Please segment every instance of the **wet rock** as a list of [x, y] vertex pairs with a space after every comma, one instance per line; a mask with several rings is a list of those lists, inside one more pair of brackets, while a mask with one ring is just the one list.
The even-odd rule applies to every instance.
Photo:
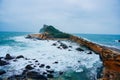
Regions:
[[24, 76], [20, 75], [15, 75], [8, 77], [8, 79], [6, 80], [24, 80]]
[[88, 54], [92, 54], [91, 50], [90, 52], [86, 53]]
[[51, 74], [47, 74], [47, 77], [49, 78], [53, 78], [55, 77]]
[[41, 75], [37, 72], [33, 71], [31, 71], [27, 73], [27, 78], [29, 78], [37, 80], [47, 80], [47, 78], [45, 76]]
[[77, 51], [84, 51], [84, 50], [80, 48], [76, 48]]
[[57, 60], [56, 62], [55, 60], [54, 64], [58, 64]]
[[30, 35], [28, 35], [24, 38], [29, 39], [33, 37]]
[[54, 73], [54, 70], [45, 70], [49, 73]]
[[6, 60], [10, 60], [14, 58], [14, 56], [13, 58], [10, 54], [6, 54], [5, 58]]
[[33, 59], [31, 60], [35, 60], [37, 59]]
[[68, 47], [66, 44], [62, 43], [60, 45], [63, 49], [67, 49]]
[[81, 61], [78, 61], [79, 64]]
[[38, 62], [38, 60], [34, 61], [37, 62]]
[[22, 55], [20, 55], [16, 57], [16, 59], [23, 58], [25, 57]]
[[31, 60], [29, 58], [25, 58], [25, 60]]
[[53, 42], [52, 46], [56, 46], [58, 44], [54, 43]]
[[59, 46], [56, 48], [61, 49], [61, 47]]
[[48, 69], [50, 69], [50, 66], [48, 65], [45, 67]]
[[44, 64], [42, 64], [38, 67], [42, 68], [46, 65]]
[[12, 60], [15, 62], [17, 62], [17, 59]]
[[0, 57], [0, 60], [4, 58], [5, 57]]
[[25, 74], [29, 71], [27, 70], [23, 70], [22, 75], [27, 75]]
[[34, 69], [31, 65], [27, 65], [25, 68], [25, 69], [30, 70]]
[[0, 59], [0, 66], [3, 66], [9, 64], [9, 63], [5, 61]]
[[5, 74], [7, 72], [4, 70], [0, 69], [0, 75]]
[[60, 71], [59, 74], [60, 75], [62, 75], [64, 73]]
[[120, 42], [120, 40], [117, 41]]
[[71, 48], [72, 48], [72, 46], [68, 46]]
[[36, 64], [39, 65], [40, 65], [40, 63]]
[[45, 72], [43, 72], [43, 75], [48, 74]]
[[61, 41], [59, 40], [56, 42], [61, 43]]

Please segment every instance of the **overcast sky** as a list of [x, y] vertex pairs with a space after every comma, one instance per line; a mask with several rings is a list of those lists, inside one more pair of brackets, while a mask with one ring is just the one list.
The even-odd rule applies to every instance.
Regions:
[[107, 34], [120, 34], [120, 1], [118, 0], [0, 0], [0, 31], [22, 31], [27, 32], [25, 31], [32, 32], [38, 32], [39, 30], [43, 25], [44, 24], [52, 25], [61, 30], [65, 32], [74, 33], [88, 33]]

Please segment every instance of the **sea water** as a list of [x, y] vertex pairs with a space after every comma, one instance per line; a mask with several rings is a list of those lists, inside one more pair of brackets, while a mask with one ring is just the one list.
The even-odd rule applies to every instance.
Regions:
[[81, 37], [89, 40], [95, 42], [99, 44], [105, 45], [111, 47], [117, 48], [120, 49], [120, 43], [116, 40], [120, 40], [120, 35], [118, 34], [119, 35], [115, 34], [73, 34], [79, 37]]
[[[55, 78], [52, 80], [97, 80], [98, 69], [101, 68], [102, 64], [102, 63], [100, 60], [99, 55], [98, 55], [93, 52], [92, 53], [94, 54], [86, 54], [91, 50], [89, 50], [86, 48], [84, 48], [75, 43], [68, 41], [61, 41], [64, 43], [69, 46], [73, 46], [72, 47], [71, 51], [68, 51], [68, 49], [59, 49], [54, 46], [51, 46], [52, 44], [57, 42], [58, 41], [46, 40], [35, 40], [25, 39], [25, 36], [31, 33], [21, 32], [0, 32], [0, 57], [2, 57], [6, 55], [8, 53], [14, 56], [22, 55], [30, 59], [37, 59], [40, 63], [42, 63], [46, 65], [50, 65], [53, 70], [56, 71]], [[120, 37], [119, 35], [93, 35], [77, 34], [77, 36], [89, 39], [89, 40], [94, 41], [98, 43], [116, 47], [118, 48], [120, 47], [120, 43], [116, 43], [115, 40], [119, 39]], [[0, 76], [1, 77], [6, 77], [11, 75], [20, 74], [24, 68], [28, 63], [28, 61], [23, 60], [25, 59], [21, 59], [16, 62], [10, 61], [11, 64], [7, 66], [4, 66], [0, 67], [0, 69], [5, 69], [9, 72], [5, 74]], [[84, 49], [86, 51], [81, 52], [74, 50], [78, 47], [80, 47]], [[65, 73], [61, 76], [57, 75], [57, 71], [58, 72], [61, 71]], [[56, 61], [60, 62], [58, 64], [54, 64], [52, 63]], [[40, 70], [40, 71], [44, 71], [47, 69], [45, 68], [41, 69]], [[35, 63], [31, 60], [32, 64], [36, 65], [35, 64]], [[39, 70], [39, 67], [36, 67], [36, 70]], [[58, 43], [57, 46], [59, 45]], [[75, 33], [74, 35], [76, 35]]]

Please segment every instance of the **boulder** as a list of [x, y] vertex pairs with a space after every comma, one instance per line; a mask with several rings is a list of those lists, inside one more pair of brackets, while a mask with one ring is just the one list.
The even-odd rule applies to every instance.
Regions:
[[37, 62], [38, 62], [38, 60], [34, 61]]
[[37, 72], [33, 71], [29, 71], [29, 73], [28, 71], [26, 75], [28, 75], [25, 77], [37, 80], [47, 80], [47, 78], [45, 76], [41, 75]]
[[63, 49], [67, 49], [68, 47], [66, 44], [62, 43], [60, 45]]
[[79, 64], [81, 61], [78, 61]]
[[0, 59], [0, 66], [3, 66], [9, 64], [9, 63], [5, 61]]
[[72, 46], [68, 46], [71, 48], [72, 48]]
[[59, 40], [56, 42], [61, 43], [61, 41]]
[[49, 73], [54, 73], [54, 70], [45, 70]]
[[42, 64], [38, 67], [42, 68], [46, 65], [44, 64]]
[[60, 70], [59, 75], [62, 75], [64, 73], [61, 71]]
[[25, 57], [22, 55], [20, 55], [16, 57], [16, 59], [23, 58]]
[[48, 65], [45, 67], [48, 69], [50, 69], [50, 66]]
[[54, 64], [58, 64], [58, 61], [55, 61]]
[[24, 38], [28, 39], [26, 38], [32, 38], [32, 36], [31, 35], [28, 35]]
[[43, 72], [43, 75], [48, 74], [45, 72]]
[[5, 57], [0, 57], [0, 59], [3, 59]]
[[53, 42], [52, 46], [56, 46], [58, 44], [54, 43]]
[[4, 70], [0, 69], [0, 75], [5, 74], [7, 72]]
[[30, 70], [34, 69], [31, 65], [27, 65], [25, 68], [26, 70]]
[[47, 77], [49, 78], [53, 78], [55, 77], [51, 74], [47, 74]]
[[76, 48], [77, 51], [84, 51], [84, 50], [80, 48]]
[[88, 54], [92, 54], [91, 50], [90, 52], [86, 53]]
[[63, 49], [59, 46], [56, 48], [61, 49]]
[[13, 58], [10, 54], [6, 54], [5, 58], [6, 60], [10, 60], [14, 58], [14, 56]]

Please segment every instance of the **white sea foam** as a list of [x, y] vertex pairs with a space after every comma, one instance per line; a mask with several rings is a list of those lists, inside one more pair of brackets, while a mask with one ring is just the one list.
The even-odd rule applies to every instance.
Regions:
[[[19, 56], [17, 55], [23, 55], [25, 57], [30, 58], [30, 60], [26, 61], [27, 60], [21, 59], [20, 59], [16, 62], [10, 61], [11, 64], [9, 66], [13, 67], [11, 69], [11, 71], [14, 67], [14, 70], [20, 71], [22, 69], [28, 64], [30, 63], [28, 61], [31, 61], [33, 65], [34, 64], [37, 64], [31, 59], [34, 59], [38, 60], [40, 64], [43, 64], [51, 66], [51, 70], [52, 69], [56, 71], [65, 71], [71, 69], [76, 72], [81, 72], [83, 71], [83, 67], [88, 68], [92, 68], [95, 63], [101, 63], [99, 57], [100, 56], [93, 53], [95, 52], [91, 52], [94, 54], [86, 54], [90, 51], [86, 49], [85, 51], [81, 52], [75, 50], [75, 49], [80, 46], [78, 44], [67, 41], [62, 41], [62, 43], [64, 43], [69, 46], [72, 46], [72, 48], [68, 48], [72, 51], [68, 51], [68, 49], [59, 49], [56, 47], [59, 46], [59, 43], [57, 43], [57, 46], [53, 46], [52, 45], [52, 44], [57, 42], [58, 41], [48, 40], [39, 40], [33, 41], [35, 40], [26, 39], [22, 36], [17, 37], [11, 38], [17, 42], [21, 42], [25, 44], [26, 45], [28, 46], [24, 49], [21, 49], [21, 46], [17, 46], [16, 48], [18, 48], [16, 51], [15, 48], [16, 47], [10, 46], [6, 46], [0, 47], [0, 52], [1, 50], [0, 54], [4, 54], [8, 52], [8, 50], [11, 55]], [[59, 62], [57, 63], [59, 64], [54, 64], [55, 61]], [[47, 69], [45, 68], [41, 69], [44, 71]], [[39, 69], [39, 66], [37, 66], [36, 69]], [[79, 60], [79, 64], [78, 62]]]

